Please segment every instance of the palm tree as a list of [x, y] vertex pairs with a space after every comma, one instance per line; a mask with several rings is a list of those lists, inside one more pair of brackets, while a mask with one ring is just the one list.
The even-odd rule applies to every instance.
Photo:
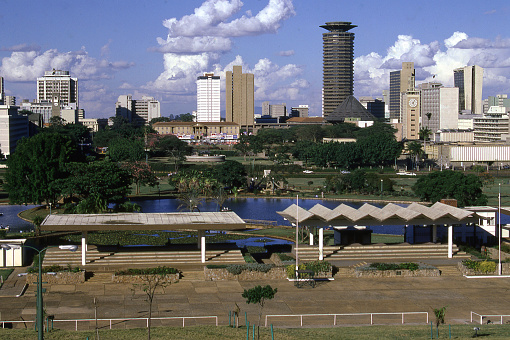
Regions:
[[426, 139], [427, 141], [432, 133], [431, 130], [427, 127], [422, 127], [419, 132], [419, 137], [422, 141], [423, 139], [423, 152], [425, 152], [426, 148]]
[[406, 148], [409, 154], [414, 160], [415, 166], [418, 162], [418, 158], [423, 152], [422, 146], [419, 142], [415, 141], [410, 141], [412, 142], [409, 142]]

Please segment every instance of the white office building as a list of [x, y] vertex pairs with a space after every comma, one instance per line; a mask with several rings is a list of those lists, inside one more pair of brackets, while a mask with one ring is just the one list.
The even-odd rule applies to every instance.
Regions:
[[459, 88], [455, 87], [444, 87], [439, 84], [433, 83], [431, 84], [422, 84], [421, 88], [421, 116], [422, 126], [429, 128], [432, 133], [434, 133], [439, 130], [452, 129], [458, 129], [458, 116], [459, 109], [458, 104], [459, 92]]
[[7, 156], [13, 153], [18, 141], [24, 137], [29, 137], [28, 117], [23, 115], [18, 115], [18, 107], [5, 105], [0, 105], [0, 149], [3, 155]]
[[204, 73], [204, 75], [197, 78], [197, 107], [196, 122], [220, 122], [221, 118], [220, 113], [220, 76], [214, 76], [214, 73]]
[[120, 95], [116, 104], [116, 116], [122, 116], [131, 122], [137, 125], [148, 125], [150, 121], [154, 118], [161, 117], [160, 110], [160, 103], [152, 97], [143, 96], [141, 100], [133, 100], [131, 95]]
[[454, 86], [459, 88], [459, 112], [465, 112], [467, 111], [473, 114], [481, 114], [483, 110], [482, 90], [483, 86], [483, 68], [473, 65], [460, 68], [454, 70]]
[[54, 69], [51, 71], [46, 71], [44, 76], [37, 78], [37, 102], [48, 101], [52, 101], [55, 105], [60, 107], [60, 108], [74, 104], [77, 109], [79, 107], [78, 96], [78, 78], [71, 78], [69, 71], [56, 70]]

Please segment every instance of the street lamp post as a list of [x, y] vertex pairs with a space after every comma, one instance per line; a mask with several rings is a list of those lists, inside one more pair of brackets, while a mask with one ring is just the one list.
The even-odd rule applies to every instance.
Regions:
[[383, 179], [380, 180], [381, 184], [381, 198], [383, 194]]
[[[38, 253], [38, 276], [37, 285], [36, 322], [38, 333], [38, 340], [43, 340], [44, 338], [43, 306], [42, 285], [42, 262], [41, 255], [46, 249], [58, 246], [48, 246], [40, 250], [34, 247], [26, 245], [22, 245], [2, 244], [1, 248], [8, 250], [11, 249], [28, 248], [33, 250]], [[75, 245], [59, 245], [59, 249], [72, 251], [76, 251], [78, 247]]]

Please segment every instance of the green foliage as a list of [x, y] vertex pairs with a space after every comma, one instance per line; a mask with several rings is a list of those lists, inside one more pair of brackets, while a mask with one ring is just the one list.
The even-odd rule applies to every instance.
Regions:
[[247, 264], [237, 264], [227, 265], [226, 269], [230, 273], [234, 275], [238, 275], [242, 273], [244, 271], [255, 271], [259, 272], [266, 273], [272, 268], [275, 266], [272, 264], [263, 264], [253, 263], [249, 263]]
[[259, 285], [247, 290], [245, 289], [242, 295], [242, 297], [246, 299], [246, 303], [250, 304], [253, 303], [257, 303], [263, 305], [265, 300], [269, 300], [274, 298], [274, 297], [277, 292], [277, 288], [273, 289], [269, 284], [264, 287]]
[[126, 161], [133, 162], [140, 161], [145, 159], [144, 142], [140, 139], [131, 139], [119, 137], [109, 142], [108, 149], [108, 154], [111, 160], [115, 162], [122, 162]]
[[[286, 268], [287, 277], [293, 279], [295, 278], [295, 274], [296, 268], [295, 264], [291, 264], [293, 265], [288, 265], [284, 268]], [[306, 268], [305, 264], [299, 264], [298, 267], [299, 270], [305, 270]]]
[[373, 268], [373, 269], [382, 271], [387, 270], [407, 270], [414, 271], [418, 269], [419, 269], [419, 265], [415, 263], [381, 263], [375, 262], [377, 263], [371, 263], [369, 267], [369, 268]]
[[8, 166], [6, 174], [6, 188], [9, 194], [9, 199], [12, 204], [20, 204], [35, 203], [39, 204], [44, 201], [55, 203], [60, 193], [60, 189], [53, 184], [56, 180], [65, 178], [69, 175], [65, 168], [65, 164], [75, 159], [76, 154], [76, 150], [70, 138], [65, 136], [54, 133], [40, 133], [30, 138], [23, 138], [17, 145], [16, 151], [10, 156], [7, 162]]
[[318, 260], [314, 261], [305, 263], [305, 266], [306, 270], [313, 270], [315, 274], [328, 272], [332, 270], [332, 264], [325, 260]]
[[6, 229], [0, 229], [0, 239], [2, 239], [6, 237], [7, 231]]
[[124, 270], [117, 271], [116, 270], [115, 275], [119, 276], [120, 275], [163, 275], [161, 276], [180, 273], [180, 271], [174, 268], [170, 267], [163, 266], [159, 266], [157, 267], [152, 268], [136, 269], [132, 269], [132, 268]]
[[214, 167], [213, 171], [213, 175], [216, 180], [220, 183], [227, 187], [246, 187], [246, 170], [244, 166], [240, 162], [227, 160], [227, 161], [219, 165]]
[[245, 254], [247, 255], [243, 255], [243, 257], [246, 263], [250, 264], [257, 263], [257, 262], [253, 257], [251, 254]]
[[[42, 273], [57, 272], [68, 272], [77, 273], [83, 270], [79, 267], [72, 267], [69, 263], [66, 267], [58, 265], [44, 266], [42, 268]], [[34, 265], [28, 268], [27, 272], [32, 273], [37, 273], [38, 271], [38, 265]]]
[[424, 201], [429, 201], [433, 203], [439, 201], [444, 198], [456, 199], [459, 207], [474, 205], [485, 205], [487, 202], [487, 198], [482, 191], [483, 185], [479, 178], [472, 174], [465, 175], [464, 173], [449, 170], [443, 171], [436, 171], [424, 176], [420, 176], [412, 189], [417, 196]]
[[492, 261], [486, 261], [488, 260], [480, 261], [475, 261], [468, 259], [467, 259], [462, 262], [465, 267], [469, 269], [476, 271], [474, 272], [486, 274], [495, 272], [497, 267], [496, 263]]
[[282, 261], [294, 261], [295, 259], [295, 258], [285, 253], [277, 253], [277, 255], [280, 259]]
[[141, 210], [141, 206], [136, 203], [131, 202], [127, 201], [128, 202], [124, 202], [116, 206], [115, 211], [118, 212], [140, 212]]
[[445, 315], [447, 307], [448, 306], [444, 306], [438, 309], [433, 309], [436, 320], [436, 328], [438, 328], [440, 324], [444, 324], [445, 322]]

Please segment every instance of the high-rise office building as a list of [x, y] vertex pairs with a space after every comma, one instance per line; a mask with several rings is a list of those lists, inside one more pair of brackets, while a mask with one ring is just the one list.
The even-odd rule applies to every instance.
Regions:
[[4, 85], [4, 81], [3, 77], [0, 76], [0, 105], [3, 105], [4, 103], [5, 96]]
[[422, 126], [428, 128], [432, 133], [436, 133], [438, 130], [451, 129], [459, 129], [458, 122], [458, 103], [459, 89], [456, 87], [444, 87], [439, 83], [428, 83], [426, 84], [421, 84], [421, 114]]
[[348, 31], [353, 28], [358, 27], [350, 22], [328, 22], [324, 25], [319, 26], [329, 31], [323, 34], [323, 103], [322, 112], [325, 119], [348, 97], [353, 95], [354, 64], [354, 33]]
[[47, 101], [52, 101], [54, 106], [61, 108], [69, 106], [78, 109], [79, 107], [78, 92], [78, 78], [71, 78], [69, 71], [56, 70], [54, 69], [51, 71], [46, 71], [44, 76], [37, 78], [37, 102]]
[[233, 66], [233, 71], [227, 71], [226, 74], [226, 122], [234, 122], [238, 124], [243, 128], [249, 127], [254, 125], [254, 75], [249, 73], [242, 73], [242, 66]]
[[402, 95], [408, 91], [415, 91], [415, 75], [414, 62], [402, 62], [402, 70], [390, 72], [390, 86], [389, 101], [390, 121], [398, 120], [398, 122], [402, 122], [401, 111], [401, 99]]
[[197, 107], [196, 122], [220, 122], [221, 118], [220, 113], [220, 76], [216, 76], [212, 73], [204, 73], [204, 75], [197, 78]]
[[116, 115], [121, 116], [127, 119], [128, 121], [140, 126], [143, 125], [148, 125], [153, 118], [161, 117], [160, 112], [160, 103], [152, 97], [143, 96], [141, 100], [133, 100], [131, 95], [120, 95], [116, 104]]
[[483, 111], [482, 90], [483, 84], [483, 68], [475, 65], [454, 69], [454, 86], [459, 88], [459, 111], [469, 111], [473, 114], [481, 114]]

